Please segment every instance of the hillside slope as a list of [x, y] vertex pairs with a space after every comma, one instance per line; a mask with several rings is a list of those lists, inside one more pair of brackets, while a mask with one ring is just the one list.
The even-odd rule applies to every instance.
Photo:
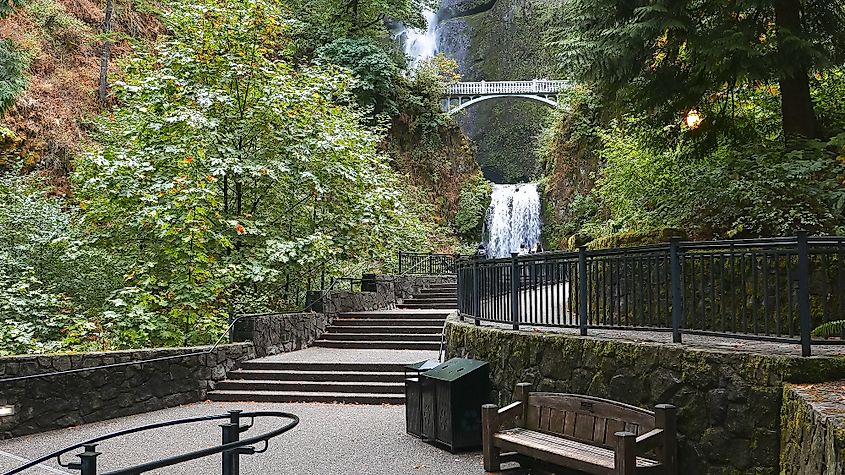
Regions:
[[[11, 41], [14, 49], [23, 56], [27, 86], [0, 120], [0, 148], [0, 156], [22, 155], [29, 167], [45, 170], [53, 176], [58, 193], [66, 191], [66, 176], [72, 165], [72, 157], [89, 144], [87, 124], [104, 109], [97, 97], [101, 57], [104, 37], [101, 33], [105, 5], [89, 0], [29, 0], [0, 21], [0, 38]], [[115, 2], [112, 20], [112, 57], [110, 72], [113, 79], [119, 61], [140, 44], [148, 43], [160, 33], [161, 26], [155, 14], [158, 5], [131, 1]]]

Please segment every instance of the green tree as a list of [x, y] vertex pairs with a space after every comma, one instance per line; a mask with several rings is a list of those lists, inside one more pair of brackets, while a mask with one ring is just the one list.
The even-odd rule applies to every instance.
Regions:
[[368, 39], [356, 39], [342, 38], [318, 49], [317, 54], [319, 58], [329, 63], [349, 69], [355, 78], [353, 89], [360, 105], [373, 107], [375, 114], [387, 110], [392, 113], [396, 113], [395, 94], [395, 83], [399, 75], [399, 69], [390, 56], [381, 48]]
[[759, 83], [776, 82], [781, 99], [781, 117], [784, 136], [818, 137], [819, 131], [810, 92], [810, 78], [813, 71], [842, 64], [845, 59], [845, 9], [841, 0], [755, 0], [744, 2], [721, 2], [709, 0], [639, 0], [632, 2], [617, 0], [565, 0], [561, 8], [565, 27], [552, 32], [550, 39], [559, 52], [562, 72], [593, 83], [607, 96], [618, 103], [617, 110], [635, 109], [660, 118], [662, 122], [692, 108], [700, 108], [711, 102], [718, 104], [709, 123], [723, 123], [732, 117], [737, 92]]
[[129, 261], [126, 286], [114, 299], [105, 319], [125, 345], [204, 343], [217, 334], [228, 311], [280, 310], [291, 307], [295, 285], [316, 277], [320, 268], [337, 271], [347, 262], [387, 260], [398, 249], [418, 246], [426, 229], [408, 212], [396, 177], [377, 148], [382, 137], [362, 127], [363, 115], [354, 108], [338, 104], [350, 103], [352, 78], [335, 69], [316, 66], [293, 67], [284, 59], [295, 24], [281, 5], [269, 0], [206, 1], [173, 8], [164, 18], [172, 35], [162, 40], [154, 51], [128, 65], [129, 79], [115, 85], [121, 104], [102, 125], [101, 147], [83, 160], [76, 177], [88, 225], [101, 246], [121, 252]]

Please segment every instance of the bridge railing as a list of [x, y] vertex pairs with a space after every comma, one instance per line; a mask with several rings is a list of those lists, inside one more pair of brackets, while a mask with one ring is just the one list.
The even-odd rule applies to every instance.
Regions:
[[489, 94], [556, 94], [563, 91], [571, 86], [571, 82], [563, 80], [533, 80], [531, 81], [504, 81], [488, 82], [484, 81], [476, 82], [460, 82], [447, 86], [445, 94], [451, 96]]
[[812, 345], [845, 344], [845, 335], [822, 338], [811, 336], [812, 329], [845, 319], [845, 281], [845, 237], [811, 237], [801, 234], [797, 237], [711, 242], [683, 242], [674, 239], [670, 244], [632, 248], [569, 252], [551, 252], [503, 259], [462, 262], [457, 263], [459, 307], [462, 318], [511, 325], [517, 330], [520, 326], [577, 328], [585, 336], [589, 329], [642, 330], [672, 332], [674, 342], [680, 343], [683, 334], [726, 337], [801, 345], [803, 355], [810, 356]]

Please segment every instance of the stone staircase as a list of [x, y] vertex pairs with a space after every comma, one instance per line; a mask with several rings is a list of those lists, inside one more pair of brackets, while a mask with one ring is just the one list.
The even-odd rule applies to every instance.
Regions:
[[344, 357], [342, 361], [287, 361], [282, 359], [291, 354], [244, 362], [241, 369], [230, 372], [227, 380], [220, 382], [209, 395], [211, 401], [246, 401], [288, 403], [293, 402], [306, 402], [372, 404], [404, 404], [404, 379], [403, 365], [438, 356], [445, 318], [457, 307], [456, 284], [436, 284], [402, 303], [397, 310], [341, 313], [313, 347], [298, 353], [313, 352], [333, 353]]
[[411, 299], [404, 299], [402, 303], [397, 306], [401, 309], [446, 309], [453, 310], [457, 309], [457, 283], [440, 283], [438, 284], [432, 284], [429, 288], [423, 289]]
[[418, 350], [439, 350], [443, 327], [448, 311], [395, 310], [389, 311], [344, 313], [339, 315], [319, 340], [315, 341], [314, 346], [330, 348], [361, 349]]
[[404, 404], [403, 364], [369, 363], [289, 362], [261, 361], [244, 362], [241, 369], [230, 372], [228, 380], [218, 383], [215, 390], [209, 393], [210, 401], [244, 401], [285, 403], [302, 402], [369, 404]]

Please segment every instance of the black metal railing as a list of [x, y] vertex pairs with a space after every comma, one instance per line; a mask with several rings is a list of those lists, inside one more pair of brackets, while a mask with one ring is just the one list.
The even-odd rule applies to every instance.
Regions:
[[403, 275], [455, 275], [457, 262], [461, 259], [461, 255], [425, 253], [399, 252], [398, 261], [398, 274]]
[[812, 338], [811, 331], [820, 325], [845, 318], [845, 237], [809, 237], [802, 232], [798, 237], [786, 238], [701, 242], [682, 242], [678, 239], [662, 245], [592, 251], [582, 248], [575, 252], [553, 252], [500, 259], [467, 261], [458, 264], [459, 310], [463, 318], [509, 324], [518, 329], [520, 325], [579, 328], [583, 335], [589, 328], [672, 331], [674, 342], [681, 342], [683, 333], [742, 338], [801, 344], [803, 355], [810, 355], [812, 344], [845, 344], [845, 336], [824, 339]]
[[[98, 475], [97, 460], [102, 453], [97, 451], [97, 446], [104, 441], [132, 434], [171, 426], [217, 420], [228, 420], [220, 426], [222, 430], [222, 444], [220, 445], [109, 472], [105, 475], [136, 475], [193, 460], [217, 454], [222, 454], [222, 475], [238, 475], [240, 468], [240, 456], [264, 453], [269, 448], [269, 440], [294, 428], [299, 422], [299, 418], [292, 414], [274, 411], [251, 412], [247, 413], [237, 410], [230, 410], [228, 414], [187, 418], [162, 422], [129, 429], [98, 437], [70, 446], [26, 463], [4, 474], [13, 475], [38, 466], [51, 459], [56, 458], [59, 465], [67, 469], [79, 471], [81, 475]], [[291, 420], [280, 428], [246, 439], [241, 440], [239, 435], [253, 428], [255, 417], [273, 417]], [[79, 449], [84, 449], [77, 456], [80, 462], [64, 463], [61, 456]], [[240, 425], [241, 418], [250, 418], [249, 425]], [[260, 449], [256, 449], [253, 445], [264, 443]]]

